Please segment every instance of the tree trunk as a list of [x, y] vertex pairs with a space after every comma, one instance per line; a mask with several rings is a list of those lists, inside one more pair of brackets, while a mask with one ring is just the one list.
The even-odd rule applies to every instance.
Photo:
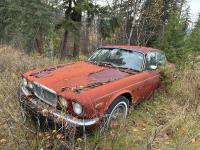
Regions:
[[66, 52], [65, 52], [67, 44], [68, 32], [66, 29], [63, 36], [62, 44], [61, 42], [60, 55], [60, 59], [64, 59], [66, 54]]
[[131, 39], [133, 35], [133, 32], [136, 20], [136, 15], [134, 15], [131, 25], [131, 28], [130, 33], [128, 39], [128, 43], [126, 44], [131, 45]]
[[83, 45], [83, 51], [84, 55], [88, 55], [89, 53], [89, 27], [87, 22], [86, 25], [87, 23], [86, 28], [84, 32], [84, 39], [83, 42], [84, 40]]
[[78, 58], [79, 56], [79, 50], [80, 52], [79, 46], [77, 41], [75, 41], [74, 44], [73, 56], [74, 58]]
[[77, 29], [77, 35], [74, 35], [74, 43], [73, 56], [75, 58], [79, 58], [80, 46], [80, 31], [81, 30]]
[[[60, 59], [61, 59], [65, 58], [66, 52], [65, 52], [67, 44], [68, 32], [68, 28], [67, 30], [65, 26], [65, 31], [63, 37], [63, 39], [60, 45]], [[72, 1], [74, 0], [64, 0], [64, 4], [68, 6], [64, 6], [68, 9], [65, 10], [65, 20], [67, 21], [69, 19], [71, 11], [72, 11]]]
[[133, 19], [131, 23], [130, 35], [129, 33], [127, 44], [130, 45], [131, 45], [131, 39], [133, 35], [134, 28], [136, 21], [136, 19], [139, 7], [138, 9], [139, 5], [138, 7], [138, 0], [137, 0], [135, 1], [134, 2], [134, 6], [133, 10], [134, 8], [133, 13]]
[[75, 35], [74, 36], [75, 41], [74, 39], [74, 45], [73, 56], [75, 57], [79, 57], [80, 45], [80, 38], [81, 26], [82, 16], [82, 12], [81, 10], [77, 10], [76, 7], [80, 6], [78, 5], [82, 3], [82, 0], [77, 0], [75, 4], [75, 7], [73, 9], [73, 13], [71, 15], [71, 19], [77, 23], [78, 24]]
[[35, 41], [36, 45], [36, 49], [39, 54], [42, 55], [44, 51], [43, 48], [43, 43], [41, 39], [42, 38], [36, 37]]

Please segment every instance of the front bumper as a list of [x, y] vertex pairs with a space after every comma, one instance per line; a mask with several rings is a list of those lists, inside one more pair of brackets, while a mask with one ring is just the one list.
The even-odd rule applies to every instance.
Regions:
[[49, 105], [45, 103], [41, 100], [31, 94], [25, 87], [21, 87], [18, 94], [19, 96], [21, 106], [26, 107], [27, 107], [35, 112], [40, 114], [45, 117], [49, 118], [55, 122], [58, 123], [67, 125], [68, 124], [78, 126], [91, 126], [97, 124], [99, 120], [99, 118], [87, 119], [79, 119], [74, 117], [69, 114], [65, 114], [59, 110], [56, 109], [56, 108]]

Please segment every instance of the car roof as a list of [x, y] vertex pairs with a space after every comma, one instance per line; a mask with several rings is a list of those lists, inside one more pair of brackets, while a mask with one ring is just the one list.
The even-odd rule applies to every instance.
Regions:
[[130, 50], [135, 51], [141, 52], [145, 54], [151, 51], [158, 51], [158, 49], [149, 47], [134, 46], [126, 45], [110, 45], [106, 46], [102, 46], [101, 48], [117, 48]]

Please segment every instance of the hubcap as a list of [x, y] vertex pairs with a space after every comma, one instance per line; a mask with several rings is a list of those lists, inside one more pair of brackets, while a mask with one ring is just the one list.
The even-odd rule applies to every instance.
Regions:
[[108, 127], [111, 127], [112, 128], [120, 126], [120, 124], [126, 117], [128, 112], [127, 107], [127, 105], [123, 103], [122, 104], [118, 104], [117, 107], [114, 108], [109, 117], [108, 122]]

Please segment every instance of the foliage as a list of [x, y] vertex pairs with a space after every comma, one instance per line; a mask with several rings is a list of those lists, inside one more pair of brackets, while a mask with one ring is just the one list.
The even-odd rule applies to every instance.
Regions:
[[48, 43], [48, 36], [51, 34], [52, 30], [52, 26], [53, 24], [51, 16], [52, 18], [51, 10], [53, 9], [51, 8], [40, 0], [25, 0], [23, 3], [23, 7], [22, 7], [24, 14], [23, 12], [22, 18], [25, 20], [22, 20], [21, 31], [24, 37], [25, 36], [26, 36], [25, 40], [26, 44], [25, 46], [27, 47], [29, 51], [34, 48], [34, 46], [36, 39], [37, 39], [42, 42], [45, 42], [46, 39]]
[[174, 62], [176, 62], [176, 60], [182, 58], [182, 53], [183, 55], [182, 48], [183, 47], [185, 40], [186, 32], [185, 23], [183, 19], [181, 16], [174, 12], [170, 15], [168, 26], [167, 24], [166, 30], [157, 41], [158, 45], [158, 46], [161, 50], [165, 51], [169, 61]]
[[[103, 5], [98, 5], [92, 0], [66, 0], [62, 1], [58, 0], [2, 0], [0, 3], [0, 39], [3, 44], [12, 44], [20, 48], [25, 49], [29, 52], [36, 49], [41, 54], [54, 51], [54, 55], [60, 56], [64, 58], [67, 55], [78, 57], [80, 49], [92, 49], [97, 47], [98, 45], [106, 43], [129, 44], [154, 47], [158, 47], [166, 51], [170, 61], [174, 61], [178, 58], [180, 58], [186, 49], [181, 48], [181, 46], [187, 37], [185, 36], [189, 21], [188, 15], [190, 10], [185, 11], [184, 13], [183, 6], [187, 4], [185, 0], [174, 1], [150, 0], [129, 0], [119, 1], [121, 0], [108, 1]], [[85, 55], [89, 52], [83, 50]]]
[[71, 36], [73, 39], [73, 43], [74, 47], [73, 52], [68, 52], [68, 55], [71, 55], [71, 53], [73, 57], [77, 57], [79, 56], [80, 46], [80, 40], [81, 26], [82, 16], [82, 12], [87, 11], [89, 16], [90, 14], [92, 18], [91, 6], [92, 7], [94, 6], [87, 0], [65, 0], [61, 2], [60, 2], [62, 7], [61, 7], [64, 13], [64, 17], [60, 20], [62, 21], [56, 25], [56, 29], [62, 29], [64, 30], [63, 39], [60, 45], [60, 58], [62, 59], [64, 58], [66, 54], [67, 44], [69, 36], [69, 33], [72, 33], [73, 36]]
[[18, 27], [20, 23], [20, 9], [18, 9], [17, 5], [19, 2], [18, 0], [14, 1], [13, 1], [4, 0], [0, 2], [0, 34], [0, 40], [3, 41], [8, 42], [12, 40], [13, 38], [17, 38], [16, 37], [15, 33], [18, 31], [17, 25]]
[[101, 38], [105, 40], [106, 38], [110, 38], [112, 33], [114, 33], [116, 28], [119, 26], [119, 23], [117, 18], [108, 18], [110, 19], [106, 18], [101, 18], [97, 21], [99, 21], [98, 27], [98, 31], [100, 35]]
[[200, 37], [199, 39], [200, 35], [200, 15], [198, 19], [198, 20], [193, 30], [192, 29], [192, 34], [190, 35], [186, 41], [185, 47], [185, 51], [186, 50], [190, 52], [200, 52]]
[[0, 9], [0, 23], [1, 21], [0, 28], [0, 40], [4, 43], [9, 43], [17, 46], [21, 48], [25, 49], [29, 52], [34, 49], [41, 50], [38, 52], [43, 53], [44, 43], [48, 43], [48, 38], [52, 31], [52, 25], [53, 25], [51, 12], [52, 8], [44, 3], [40, 0], [6, 0], [3, 2], [1, 2]]

